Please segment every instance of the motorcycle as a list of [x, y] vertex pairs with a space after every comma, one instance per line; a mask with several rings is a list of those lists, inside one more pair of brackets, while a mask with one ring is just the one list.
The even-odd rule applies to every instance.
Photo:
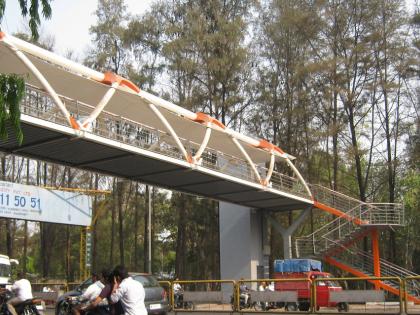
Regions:
[[[73, 308], [77, 307], [81, 307], [85, 306], [85, 301], [80, 297], [82, 296], [70, 296], [65, 299], [61, 304], [59, 310], [58, 315], [72, 315], [73, 313]], [[101, 315], [110, 314], [108, 307], [101, 306], [90, 310], [84, 313], [84, 315]]]
[[[18, 315], [41, 315], [36, 306], [38, 304], [42, 301], [41, 300], [36, 298], [32, 298], [34, 299], [29, 299], [15, 306], [14, 307]], [[7, 301], [13, 297], [13, 293], [9, 291], [6, 291], [0, 294], [0, 315], [11, 315], [7, 306]]]
[[193, 302], [189, 301], [184, 301], [183, 298], [183, 291], [176, 291], [178, 292], [174, 292], [174, 305], [176, 309], [183, 309], [190, 310], [194, 310], [195, 307]]
[[[251, 303], [250, 294], [249, 292], [241, 292], [239, 298], [239, 306], [240, 310], [248, 308], [250, 308], [256, 303]], [[231, 303], [233, 311], [237, 306], [235, 302], [234, 296], [232, 294], [231, 299]]]

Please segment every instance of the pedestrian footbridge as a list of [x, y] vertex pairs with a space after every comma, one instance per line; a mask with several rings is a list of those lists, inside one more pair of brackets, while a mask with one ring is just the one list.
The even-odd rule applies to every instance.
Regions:
[[[24, 77], [26, 84], [26, 93], [20, 108], [24, 139], [22, 144], [18, 144], [12, 128], [8, 125], [9, 137], [7, 141], [0, 140], [0, 150], [7, 154], [14, 154], [151, 184], [170, 189], [254, 208], [277, 211], [295, 210], [315, 207], [335, 215], [337, 219], [312, 235], [297, 241], [297, 253], [323, 256], [332, 249], [345, 247], [350, 240], [356, 240], [368, 230], [404, 224], [403, 207], [398, 204], [367, 204], [321, 186], [308, 184], [293, 163], [295, 158], [278, 147], [262, 139], [256, 139], [227, 128], [219, 121], [203, 113], [194, 113], [142, 90], [129, 81], [115, 74], [98, 72], [4, 33], [0, 33], [0, 73], [7, 74], [14, 73]], [[375, 251], [373, 255], [374, 267], [372, 274], [380, 277], [380, 265], [379, 256]]]

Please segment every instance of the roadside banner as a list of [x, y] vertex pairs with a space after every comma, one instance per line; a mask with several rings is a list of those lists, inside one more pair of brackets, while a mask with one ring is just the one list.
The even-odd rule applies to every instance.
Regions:
[[36, 221], [56, 223], [73, 225], [88, 226], [91, 224], [92, 210], [92, 201], [89, 196], [79, 193], [46, 189], [35, 186], [26, 185], [2, 181], [0, 181], [0, 217], [32, 221]]

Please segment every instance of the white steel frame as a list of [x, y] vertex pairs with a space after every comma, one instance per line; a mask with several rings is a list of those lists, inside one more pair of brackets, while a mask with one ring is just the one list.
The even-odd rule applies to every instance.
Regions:
[[[208, 144], [212, 134], [212, 129], [222, 131], [230, 137], [243, 156], [264, 189], [270, 188], [270, 180], [273, 173], [276, 156], [285, 160], [304, 187], [310, 199], [313, 200], [312, 192], [306, 182], [292, 162], [292, 157], [274, 145], [264, 140], [257, 140], [237, 132], [224, 126], [217, 120], [202, 113], [195, 113], [141, 90], [128, 80], [112, 73], [101, 73], [36, 46], [4, 33], [0, 32], [0, 40], [16, 55], [38, 80], [52, 98], [72, 128], [77, 130], [88, 131], [88, 126], [97, 118], [107, 105], [118, 89], [132, 92], [148, 102], [151, 109], [163, 124], [176, 143], [190, 167], [196, 167], [200, 162], [201, 156]], [[24, 53], [32, 55], [52, 64], [79, 74], [89, 79], [109, 85], [110, 87], [91, 113], [82, 121], [77, 121], [70, 113], [48, 81]], [[172, 126], [160, 111], [160, 107], [175, 114], [205, 125], [206, 131], [202, 143], [194, 156], [189, 155]], [[241, 142], [253, 147], [266, 151], [270, 156], [269, 168], [266, 177], [262, 179], [254, 163]]]

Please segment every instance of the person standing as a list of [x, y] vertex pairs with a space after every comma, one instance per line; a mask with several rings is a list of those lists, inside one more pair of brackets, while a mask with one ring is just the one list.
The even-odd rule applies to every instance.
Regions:
[[173, 285], [174, 299], [174, 303], [176, 306], [177, 307], [181, 308], [183, 303], [183, 292], [181, 284], [178, 282], [176, 282], [180, 280], [177, 277]]
[[112, 303], [116, 303], [120, 300], [124, 311], [124, 315], [147, 315], [147, 311], [144, 302], [145, 295], [145, 291], [141, 283], [131, 278], [126, 270], [124, 266], [120, 265], [115, 267], [114, 272], [114, 281], [112, 290], [110, 298]]

